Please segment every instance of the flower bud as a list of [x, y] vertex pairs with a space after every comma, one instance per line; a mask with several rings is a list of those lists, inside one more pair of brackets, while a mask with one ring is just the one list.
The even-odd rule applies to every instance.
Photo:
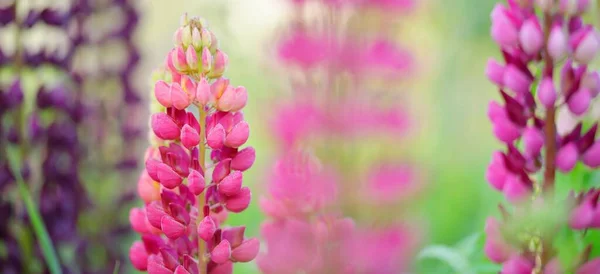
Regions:
[[[175, 108], [179, 110], [183, 110], [187, 108], [191, 103], [190, 95], [188, 93], [184, 92], [180, 84], [176, 83], [172, 83], [170, 87], [170, 91], [172, 104]], [[183, 78], [186, 79], [188, 78]]]
[[548, 52], [551, 57], [556, 61], [560, 60], [566, 55], [567, 51], [567, 37], [560, 24], [555, 24], [552, 28], [549, 36], [548, 45]]
[[582, 230], [590, 228], [590, 226], [594, 218], [595, 212], [593, 205], [589, 199], [584, 199], [581, 204], [574, 208], [570, 215], [569, 222], [569, 226], [574, 229], [578, 230]]
[[206, 183], [205, 184], [205, 179], [202, 174], [198, 171], [192, 169], [189, 174], [187, 180], [188, 178], [188, 187], [191, 192], [195, 195], [199, 195], [204, 191]]
[[502, 191], [507, 177], [507, 171], [504, 162], [504, 157], [502, 152], [495, 152], [492, 156], [492, 160], [487, 169], [486, 174], [486, 179], [496, 190]]
[[501, 47], [507, 47], [517, 45], [519, 37], [518, 29], [515, 23], [509, 14], [509, 10], [501, 4], [497, 4], [494, 9], [492, 13], [492, 25], [491, 29], [492, 37]]
[[505, 116], [504, 118], [500, 118], [493, 122], [493, 131], [496, 137], [501, 141], [505, 143], [509, 144], [516, 140], [520, 135], [520, 130], [515, 124], [508, 120]]
[[189, 18], [187, 13], [185, 13], [180, 17], [180, 21], [179, 22], [182, 27], [189, 24], [190, 22]]
[[159, 182], [165, 187], [169, 189], [174, 189], [174, 188], [179, 186], [182, 182], [182, 178], [169, 166], [167, 164], [161, 163], [157, 168], [157, 175], [159, 179]]
[[579, 116], [584, 114], [588, 109], [590, 105], [591, 101], [591, 95], [588, 89], [586, 88], [582, 88], [577, 91], [569, 98], [567, 103], [568, 105], [569, 110], [574, 114]]
[[222, 180], [218, 185], [218, 190], [220, 194], [227, 196], [232, 196], [236, 194], [240, 191], [242, 184], [243, 179], [242, 172], [238, 171], [233, 171]]
[[594, 144], [585, 151], [582, 158], [582, 162], [587, 166], [591, 168], [595, 168], [600, 167], [600, 141], [596, 141]]
[[525, 150], [525, 154], [532, 158], [539, 154], [544, 143], [544, 137], [542, 133], [539, 129], [533, 127], [529, 127], [525, 129], [523, 135], [523, 139]]
[[216, 231], [217, 228], [215, 222], [214, 222], [212, 217], [208, 216], [207, 216], [203, 218], [198, 227], [198, 231], [197, 232], [200, 238], [207, 242], [211, 239]]
[[211, 255], [211, 260], [216, 263], [218, 264], [222, 264], [228, 261], [231, 255], [231, 248], [230, 244], [227, 240], [223, 240], [212, 250]]
[[183, 46], [183, 30], [182, 28], [178, 28], [174, 34], [174, 36], [173, 38], [175, 46], [178, 47]]
[[153, 131], [158, 138], [165, 140], [174, 140], [178, 138], [180, 134], [180, 130], [175, 121], [165, 113], [156, 113], [151, 116], [151, 126]]
[[233, 148], [237, 148], [244, 144], [248, 139], [249, 137], [249, 125], [244, 121], [239, 122], [241, 123], [236, 124], [226, 136], [224, 144], [229, 147]]
[[164, 215], [161, 219], [161, 229], [168, 238], [174, 240], [184, 235], [186, 230], [186, 226], [183, 224], [179, 222], [172, 217], [168, 215]]
[[596, 97], [600, 92], [600, 75], [598, 72], [594, 71], [594, 72], [587, 73], [583, 78], [581, 84], [581, 85], [589, 90], [592, 97]]
[[486, 68], [485, 73], [489, 80], [495, 84], [499, 86], [503, 86], [503, 82], [505, 67], [500, 64], [495, 60], [493, 59], [489, 59]]
[[231, 168], [235, 170], [245, 171], [251, 167], [255, 161], [256, 155], [255, 149], [252, 147], [247, 147], [238, 152], [236, 156], [232, 159], [231, 164]]
[[200, 51], [202, 50], [202, 40], [200, 30], [199, 32], [198, 28], [193, 28], [192, 31], [192, 45], [195, 50], [199, 52]]
[[238, 213], [244, 210], [249, 206], [251, 199], [251, 193], [249, 188], [247, 187], [242, 187], [239, 192], [235, 195], [231, 197], [227, 198], [225, 206], [229, 211], [236, 213]]
[[225, 53], [220, 50], [217, 49], [215, 54], [214, 56], [213, 65], [212, 69], [210, 73], [211, 78], [217, 78], [222, 76], [228, 64], [228, 57]]
[[521, 27], [519, 34], [520, 43], [522, 48], [524, 52], [530, 55], [537, 55], [542, 48], [544, 44], [544, 38], [542, 30], [536, 16], [532, 16], [525, 21]]
[[173, 67], [178, 71], [184, 71], [188, 69], [187, 63], [186, 60], [186, 55], [184, 50], [183, 47], [179, 46], [174, 49], [171, 54], [172, 54], [172, 59]]
[[221, 124], [217, 124], [216, 126], [211, 129], [208, 133], [207, 138], [207, 145], [213, 149], [219, 149], [223, 147], [226, 133], [225, 130]]
[[522, 201], [526, 198], [531, 194], [531, 188], [526, 185], [518, 176], [512, 175], [507, 177], [503, 190], [504, 196], [505, 194], [506, 199], [512, 203], [517, 203]]
[[129, 221], [134, 231], [138, 232], [139, 233], [147, 233], [149, 232], [147, 227], [146, 226], [146, 217], [144, 209], [136, 208], [132, 208], [129, 213]]
[[589, 64], [595, 57], [600, 47], [600, 43], [598, 37], [598, 35], [592, 26], [588, 26], [580, 29], [572, 35], [569, 41], [569, 45], [573, 54], [574, 60], [582, 64]]
[[516, 274], [528, 274], [532, 273], [534, 266], [534, 264], [529, 260], [523, 257], [516, 255], [515, 255], [503, 264], [502, 271], [501, 273], [504, 273], [509, 274], [507, 273]]
[[208, 48], [204, 47], [202, 51], [202, 69], [203, 73], [209, 73], [211, 70], [213, 61], [213, 57]]
[[524, 93], [528, 92], [532, 81], [525, 73], [515, 66], [509, 64], [506, 68], [504, 75], [503, 82], [506, 87], [512, 90], [517, 93]]
[[198, 59], [196, 51], [194, 48], [195, 47], [189, 47], [187, 48], [186, 53], [186, 61], [191, 70], [197, 70], [198, 68]]
[[552, 79], [548, 77], [544, 77], [538, 87], [537, 95], [539, 100], [544, 106], [544, 107], [549, 108], [554, 106], [557, 96], [557, 95]]
[[210, 48], [210, 47], [212, 43], [212, 37], [211, 33], [208, 29], [204, 28], [203, 28], [200, 33], [201, 39], [202, 47], [206, 48]]
[[181, 135], [180, 138], [182, 143], [186, 148], [190, 149], [198, 145], [200, 141], [200, 136], [198, 132], [190, 126], [187, 124], [185, 125], [184, 125], [181, 131]]
[[484, 247], [484, 251], [488, 258], [494, 262], [498, 263], [502, 263], [506, 261], [510, 257], [513, 252], [511, 246], [506, 243], [502, 240], [499, 225], [496, 219], [492, 218], [488, 218], [486, 221], [485, 228], [486, 238]]
[[155, 97], [162, 106], [167, 107], [171, 107], [172, 104], [171, 99], [170, 88], [169, 84], [162, 80], [155, 82], [154, 91], [154, 93]]
[[142, 242], [138, 241], [135, 241], [132, 245], [129, 251], [129, 258], [134, 268], [140, 271], [144, 271], [147, 270], [148, 255], [144, 246]]
[[195, 97], [196, 103], [200, 105], [201, 106], [205, 106], [210, 101], [211, 93], [211, 87], [206, 78], [203, 77], [197, 84], [196, 94]]
[[184, 47], [188, 47], [188, 49], [192, 42], [192, 33], [190, 25], [186, 25], [186, 26], [182, 28], [182, 32], [181, 37], [182, 43]]
[[558, 150], [556, 157], [556, 165], [559, 170], [564, 173], [567, 173], [572, 170], [577, 162], [578, 156], [578, 152], [576, 144], [572, 142], [565, 145]]
[[245, 241], [239, 246], [233, 249], [231, 256], [235, 261], [242, 262], [249, 262], [253, 260], [258, 254], [260, 245], [258, 239], [253, 238]]

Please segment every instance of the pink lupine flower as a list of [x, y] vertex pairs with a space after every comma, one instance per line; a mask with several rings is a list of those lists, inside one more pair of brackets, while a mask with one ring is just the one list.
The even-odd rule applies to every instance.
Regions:
[[[524, 230], [520, 214], [535, 209], [532, 214], [541, 214], [546, 200], [556, 201], [555, 190], [556, 172], [571, 173], [579, 161], [591, 168], [600, 167], [600, 148], [596, 139], [597, 123], [584, 132], [582, 123], [575, 122], [568, 126], [557, 118], [557, 112], [580, 119], [586, 116], [598, 92], [600, 81], [599, 74], [588, 67], [600, 49], [600, 39], [593, 25], [586, 25], [582, 16], [589, 6], [589, 0], [533, 1], [507, 0], [508, 5], [497, 4], [491, 14], [492, 23], [491, 36], [502, 52], [504, 63], [489, 60], [484, 72], [487, 78], [499, 88], [504, 104], [491, 102], [487, 111], [495, 135], [507, 149], [494, 153], [486, 174], [486, 179], [494, 189], [502, 192], [512, 208], [501, 207], [503, 215], [502, 226], [518, 230], [503, 234], [499, 222], [489, 218], [486, 224], [486, 236], [485, 253], [493, 262], [502, 264], [502, 273], [511, 274], [540, 272], [546, 274], [563, 273], [578, 265], [561, 265], [558, 259], [558, 252], [554, 242], [559, 230], [565, 226], [578, 231], [597, 227], [600, 214], [597, 208], [599, 192], [595, 189], [580, 193], [574, 191], [565, 204], [557, 207], [571, 210], [568, 220], [561, 218], [551, 224], [531, 224]], [[523, 239], [513, 236], [533, 229], [543, 231], [538, 237], [527, 236]], [[543, 246], [543, 251], [530, 249], [528, 245], [534, 241]], [[581, 260], [585, 261], [588, 255], [582, 254]], [[537, 83], [536, 92], [530, 89]], [[526, 216], [532, 220], [538, 216]]]
[[[294, 71], [289, 74], [292, 79], [293, 100], [277, 105], [272, 121], [278, 146], [278, 158], [267, 181], [266, 195], [260, 199], [260, 207], [269, 218], [260, 229], [267, 249], [258, 258], [258, 266], [263, 273], [401, 273], [408, 272], [420, 236], [409, 226], [404, 224], [401, 214], [390, 212], [391, 205], [402, 205], [420, 191], [421, 177], [414, 166], [381, 155], [382, 165], [353, 153], [366, 145], [383, 146], [389, 141], [395, 144], [407, 136], [412, 120], [396, 100], [384, 100], [380, 98], [396, 98], [392, 87], [386, 82], [404, 80], [414, 67], [412, 55], [392, 41], [382, 30], [390, 26], [366, 26], [369, 30], [352, 28], [363, 24], [357, 20], [366, 9], [388, 17], [410, 9], [417, 2], [410, 0], [316, 0], [316, 8], [324, 8], [329, 12], [315, 12], [315, 20], [327, 26], [317, 28], [303, 16], [302, 10], [308, 1], [294, 1], [294, 24], [276, 46], [276, 53], [281, 65]], [[210, 138], [209, 146], [220, 147], [233, 132], [234, 119], [217, 117], [211, 123], [213, 134]], [[213, 98], [220, 100], [234, 100], [226, 96], [228, 83], [217, 83], [213, 89]], [[238, 188], [238, 184], [224, 177], [220, 184], [228, 183], [225, 191]], [[359, 221], [346, 217], [360, 215], [366, 212], [378, 212]], [[245, 163], [234, 158], [230, 164], [232, 168]], [[244, 153], [250, 163], [254, 157], [253, 150]], [[383, 87], [377, 88], [377, 96], [369, 90], [383, 82]], [[334, 15], [330, 18], [321, 18], [330, 12]], [[328, 29], [337, 30], [332, 36]], [[230, 256], [236, 257], [235, 247]], [[370, 220], [380, 218], [382, 222]], [[494, 77], [501, 73], [494, 71]]]
[[[146, 168], [143, 172], [138, 183], [138, 192], [145, 202], [144, 208], [133, 208], [130, 213], [130, 222], [135, 231], [141, 234], [142, 242], [135, 242], [130, 251], [130, 258], [136, 269], [153, 273], [199, 273], [220, 274], [233, 273], [233, 262], [249, 262], [257, 256], [259, 245], [258, 240], [244, 238], [244, 227], [232, 229], [222, 227], [228, 212], [240, 213], [249, 206], [251, 198], [250, 188], [244, 186], [242, 173], [253, 165], [256, 156], [253, 147], [240, 148], [248, 139], [249, 127], [241, 111], [247, 103], [247, 92], [245, 88], [229, 86], [229, 80], [220, 77], [224, 74], [228, 62], [227, 55], [216, 47], [217, 41], [213, 34], [203, 26], [201, 20], [184, 16], [180, 27], [174, 37], [176, 48], [170, 51], [166, 60], [166, 67], [171, 76], [170, 82], [158, 79], [154, 88], [155, 103], [160, 104], [165, 111], [152, 114], [151, 121], [153, 147], [149, 148], [146, 155]], [[212, 175], [209, 183], [205, 175], [210, 168]], [[193, 113], [191, 106], [198, 107], [199, 116]], [[208, 154], [214, 165], [208, 165], [206, 159]], [[212, 147], [210, 154], [205, 150]], [[234, 236], [228, 231], [235, 231]]]

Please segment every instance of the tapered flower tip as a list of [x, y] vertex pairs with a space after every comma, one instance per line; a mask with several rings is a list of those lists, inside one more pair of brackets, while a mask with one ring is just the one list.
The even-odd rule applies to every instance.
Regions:
[[532, 271], [534, 267], [534, 264], [529, 260], [523, 257], [519, 256], [514, 256], [511, 258], [503, 264], [502, 271], [501, 273], [506, 274], [531, 274]]
[[577, 274], [597, 274], [599, 273], [600, 265], [600, 258], [596, 258], [592, 260], [587, 262], [581, 266], [579, 268], [576, 273]]
[[[566, 55], [567, 51], [567, 37], [560, 24], [557, 24], [553, 26], [548, 39], [548, 52], [551, 57], [555, 60], [560, 60]], [[544, 0], [547, 1], [549, 0]]]
[[196, 101], [199, 105], [203, 106], [209, 103], [211, 96], [211, 87], [206, 78], [203, 77], [197, 84], [196, 93], [195, 97]]
[[186, 61], [191, 70], [197, 70], [198, 68], [198, 60], [197, 53], [194, 47], [188, 47], [186, 51]]
[[150, 224], [156, 228], [161, 228], [161, 221], [162, 217], [166, 214], [160, 202], [158, 200], [157, 202], [153, 202], [149, 204], [146, 208], [146, 215], [148, 220]]
[[247, 147], [238, 152], [236, 156], [232, 159], [231, 164], [231, 169], [237, 170], [244, 171], [250, 168], [253, 164], [256, 158], [256, 153], [254, 148], [252, 147]]
[[180, 137], [180, 130], [174, 120], [165, 113], [154, 113], [151, 118], [151, 126], [153, 131], [158, 138], [165, 140], [174, 140]]
[[222, 240], [211, 252], [211, 260], [216, 263], [218, 264], [222, 264], [228, 261], [231, 255], [231, 247], [229, 241], [225, 240]]
[[200, 172], [195, 170], [191, 170], [189, 175], [188, 176], [188, 187], [191, 192], [195, 195], [199, 195], [204, 191], [205, 187], [205, 179]]
[[206, 47], [204, 47], [202, 51], [201, 57], [202, 65], [202, 69], [204, 73], [206, 73], [210, 72], [212, 68], [213, 58], [212, 54], [211, 54], [209, 49]]
[[180, 265], [176, 267], [174, 272], [172, 273], [177, 274], [191, 274], [190, 272], [185, 269], [182, 265]]
[[587, 88], [582, 88], [577, 91], [571, 96], [568, 101], [568, 107], [571, 112], [576, 115], [583, 115], [588, 109], [592, 100], [590, 92]]
[[226, 133], [225, 130], [221, 124], [217, 124], [216, 126], [211, 129], [208, 133], [207, 138], [207, 145], [213, 149], [219, 149], [223, 147]]
[[585, 151], [582, 158], [582, 162], [586, 165], [591, 168], [595, 168], [600, 167], [600, 142], [596, 141], [594, 144]]
[[582, 201], [582, 203], [575, 207], [571, 213], [570, 217], [569, 222], [570, 227], [574, 229], [581, 230], [589, 228], [593, 221], [594, 220], [595, 210], [590, 200], [586, 199]]
[[500, 46], [505, 47], [513, 46], [518, 43], [519, 35], [518, 29], [510, 16], [507, 8], [500, 4], [497, 4], [492, 13], [492, 24], [491, 31], [492, 37]]
[[213, 66], [210, 72], [210, 77], [213, 78], [217, 78], [222, 76], [228, 64], [228, 57], [225, 53], [218, 49], [217, 49], [214, 55], [213, 64]]
[[173, 274], [173, 272], [166, 267], [165, 267], [161, 257], [160, 255], [150, 255], [148, 258], [147, 266], [147, 270], [149, 274]]
[[233, 249], [231, 256], [235, 261], [242, 262], [249, 262], [253, 260], [258, 254], [260, 246], [259, 239], [253, 238], [245, 241], [239, 246]]
[[233, 263], [231, 262], [225, 262], [225, 263], [217, 265], [209, 271], [209, 274], [232, 274], [233, 272]]
[[211, 239], [216, 231], [217, 227], [212, 217], [208, 216], [207, 216], [202, 219], [198, 226], [197, 232], [200, 238], [207, 242]]
[[242, 172], [238, 171], [232, 171], [230, 174], [223, 178], [223, 179], [218, 185], [218, 192], [226, 196], [232, 196], [236, 194], [240, 191], [242, 185], [243, 177]]
[[188, 69], [185, 52], [182, 46], [179, 46], [175, 48], [171, 54], [172, 54], [172, 58], [173, 66], [179, 71], [184, 71]]
[[505, 70], [504, 75], [503, 82], [506, 87], [518, 93], [524, 93], [529, 91], [529, 88], [532, 82], [528, 75], [515, 66], [513, 65], [508, 65]]
[[144, 209], [137, 208], [133, 208], [130, 210], [129, 217], [129, 221], [134, 231], [135, 231], [142, 234], [145, 233], [149, 233], [148, 229], [146, 225], [146, 217]]
[[198, 145], [200, 141], [200, 134], [188, 124], [187, 124], [182, 127], [181, 134], [180, 138], [182, 143], [186, 148], [190, 149]]
[[148, 175], [146, 171], [142, 171], [142, 173], [138, 181], [137, 188], [138, 195], [140, 196], [145, 203], [149, 203], [160, 199], [160, 185], [156, 182]]
[[233, 148], [237, 148], [241, 146], [248, 140], [249, 136], [249, 126], [247, 122], [246, 121], [242, 121], [238, 123], [237, 123], [226, 136], [224, 144], [229, 147]]
[[237, 227], [232, 227], [223, 229], [222, 231], [221, 238], [224, 239], [228, 240], [232, 248], [234, 249], [236, 248], [243, 243], [244, 240], [245, 226], [235, 226]]
[[503, 86], [503, 83], [505, 67], [497, 62], [497, 61], [493, 59], [489, 59], [487, 63], [485, 73], [489, 80], [495, 84], [499, 86]]
[[556, 166], [561, 172], [566, 173], [572, 170], [577, 162], [579, 155], [577, 147], [574, 143], [569, 143], [560, 148], [556, 156]]
[[129, 257], [134, 267], [135, 268], [140, 271], [144, 271], [147, 269], [148, 255], [144, 246], [142, 242], [141, 241], [137, 241], [132, 244], [132, 245], [129, 251]]
[[216, 164], [213, 170], [212, 177], [213, 181], [217, 183], [221, 182], [226, 176], [230, 174], [230, 171], [231, 159], [225, 159]]
[[495, 121], [493, 121], [493, 131], [496, 137], [501, 141], [505, 143], [509, 144], [516, 140], [520, 135], [520, 129], [516, 125], [506, 118], [502, 118]]
[[247, 187], [242, 187], [239, 192], [235, 195], [231, 197], [227, 198], [225, 207], [230, 211], [236, 213], [238, 213], [244, 210], [249, 206], [251, 199], [251, 193], [249, 188]]
[[582, 64], [588, 64], [594, 59], [597, 54], [600, 47], [600, 43], [597, 32], [595, 31], [593, 27], [589, 26], [590, 27], [584, 27], [580, 29], [575, 33], [571, 37], [569, 44], [573, 53], [574, 53], [573, 58], [578, 62]]
[[495, 101], [490, 101], [488, 105], [488, 110], [487, 114], [490, 121], [495, 122], [499, 120], [500, 119], [506, 119], [507, 117], [505, 108]]
[[556, 90], [555, 90], [553, 82], [551, 78], [544, 78], [540, 84], [539, 83], [537, 94], [539, 101], [547, 108], [553, 107], [555, 103], [557, 96]]
[[162, 163], [157, 166], [157, 175], [160, 183], [165, 187], [169, 189], [173, 189], [181, 184], [183, 180], [180, 175], [175, 172], [169, 165]]
[[525, 152], [527, 156], [533, 157], [539, 154], [544, 143], [544, 137], [541, 130], [534, 127], [529, 127], [524, 130], [523, 136], [523, 140], [525, 148]]
[[154, 93], [157, 100], [162, 106], [167, 107], [171, 107], [172, 105], [170, 88], [169, 84], [162, 80], [155, 82], [154, 91]]
[[542, 49], [544, 42], [543, 32], [539, 23], [536, 16], [532, 16], [525, 21], [521, 27], [519, 34], [519, 38], [522, 48], [527, 54], [532, 55], [536, 55]]
[[490, 163], [486, 172], [486, 180], [497, 190], [502, 191], [504, 187], [508, 172], [506, 169], [502, 152], [495, 152], [492, 156], [492, 160]]
[[[189, 94], [185, 92], [180, 84], [176, 83], [172, 83], [170, 87], [170, 94], [173, 107], [174, 107], [179, 110], [182, 110], [186, 108], [191, 104], [191, 100]], [[181, 80], [184, 81], [188, 81], [187, 83], [192, 83], [188, 80]]]
[[183, 224], [179, 222], [172, 217], [166, 214], [162, 216], [161, 221], [161, 229], [165, 234], [168, 238], [174, 240], [184, 235], [186, 231], [186, 226]]
[[521, 180], [516, 176], [512, 175], [507, 177], [503, 190], [504, 196], [505, 194], [506, 199], [512, 203], [518, 203], [522, 201], [526, 198], [531, 194], [531, 188], [529, 187]]
[[502, 263], [508, 260], [513, 253], [514, 253], [511, 247], [507, 244], [502, 241], [501, 238], [497, 238], [488, 236], [486, 239], [484, 246], [484, 251], [487, 257], [492, 261], [496, 263]]

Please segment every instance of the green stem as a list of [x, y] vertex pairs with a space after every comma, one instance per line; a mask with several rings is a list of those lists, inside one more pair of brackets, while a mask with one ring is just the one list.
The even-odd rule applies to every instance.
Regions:
[[51, 273], [54, 274], [61, 274], [62, 272], [57, 255], [48, 233], [33, 199], [27, 188], [27, 187], [21, 174], [20, 159], [16, 156], [18, 155], [16, 151], [10, 151], [6, 154], [9, 161], [9, 166], [17, 184], [19, 193], [24, 203], [35, 233], [38, 239], [45, 259]]
[[[205, 142], [206, 118], [206, 112], [203, 106], [198, 107], [199, 113], [200, 137], [199, 152], [199, 163], [202, 170], [206, 176], [205, 164], [205, 160], [206, 148], [204, 142]], [[207, 273], [207, 259], [205, 255], [206, 249], [206, 244], [204, 240], [198, 237], [198, 265], [199, 273], [203, 274]], [[199, 225], [203, 218], [202, 214], [205, 203], [206, 198], [205, 197], [206, 190], [198, 196], [197, 203], [199, 215], [197, 219], [197, 225]]]

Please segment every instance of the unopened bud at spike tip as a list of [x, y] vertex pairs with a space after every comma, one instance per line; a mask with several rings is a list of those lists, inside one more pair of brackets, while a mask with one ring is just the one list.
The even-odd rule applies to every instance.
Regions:
[[182, 33], [181, 35], [182, 43], [184, 47], [188, 47], [191, 45], [192, 41], [192, 31], [190, 25], [186, 25], [186, 26], [182, 28]]

